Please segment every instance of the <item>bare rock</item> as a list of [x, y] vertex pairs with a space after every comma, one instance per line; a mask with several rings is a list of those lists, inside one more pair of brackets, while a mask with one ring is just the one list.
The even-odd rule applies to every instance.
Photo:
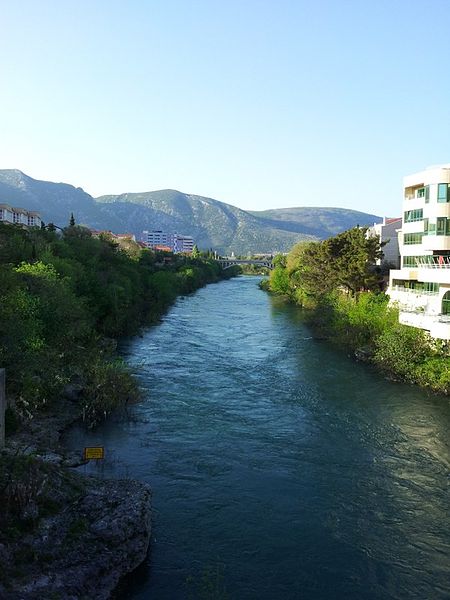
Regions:
[[38, 600], [44, 598], [59, 597], [70, 600], [81, 600], [87, 598], [106, 600], [124, 575], [135, 569], [146, 558], [151, 534], [151, 492], [149, 486], [132, 480], [100, 480], [88, 477], [80, 477], [86, 490], [77, 501], [53, 517], [41, 521], [39, 528], [26, 543], [36, 558], [19, 581], [10, 582], [10, 591], [2, 590], [5, 599]]

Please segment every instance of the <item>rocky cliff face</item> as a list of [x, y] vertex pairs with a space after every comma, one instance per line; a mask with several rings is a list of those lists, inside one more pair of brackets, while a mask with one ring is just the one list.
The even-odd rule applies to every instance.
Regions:
[[7, 446], [0, 456], [0, 598], [6, 600], [29, 600], [58, 599], [63, 600], [108, 599], [123, 576], [135, 569], [146, 558], [151, 534], [151, 491], [148, 485], [132, 480], [107, 480], [84, 476], [73, 468], [82, 462], [81, 457], [65, 451], [60, 442], [60, 435], [79, 415], [77, 402], [62, 398], [57, 411], [32, 421], [29, 426], [7, 440]]
[[[102, 480], [80, 477], [83, 492], [78, 499], [55, 516], [42, 519], [36, 531], [24, 537], [19, 541], [21, 552], [33, 557], [18, 573], [16, 564], [16, 577], [0, 590], [0, 596], [6, 600], [40, 600], [44, 598], [58, 598], [66, 600], [96, 599], [101, 600], [109, 598], [121, 577], [135, 569], [145, 558], [148, 548], [151, 530], [151, 493], [149, 487], [136, 481], [124, 480]], [[11, 567], [14, 547], [8, 549], [3, 546], [0, 550], [3, 563]]]

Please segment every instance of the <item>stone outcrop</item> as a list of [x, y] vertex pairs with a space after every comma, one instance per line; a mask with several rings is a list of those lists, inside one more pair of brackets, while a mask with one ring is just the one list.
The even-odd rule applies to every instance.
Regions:
[[116, 480], [101, 479], [83, 475], [71, 468], [82, 463], [81, 457], [67, 453], [60, 443], [60, 435], [79, 415], [71, 402], [62, 402], [60, 414], [48, 416], [34, 422], [24, 431], [11, 438], [1, 460], [12, 465], [19, 461], [27, 467], [13, 492], [20, 498], [26, 498], [20, 511], [16, 510], [16, 503], [12, 495], [11, 518], [0, 531], [0, 598], [6, 600], [40, 600], [50, 598], [65, 600], [101, 600], [109, 598], [121, 578], [136, 568], [146, 558], [151, 534], [151, 491], [148, 485], [130, 479]]
[[[75, 503], [53, 517], [41, 519], [38, 529], [20, 541], [21, 551], [34, 558], [24, 566], [18, 578], [9, 581], [6, 588], [0, 589], [0, 596], [6, 600], [40, 600], [44, 598], [60, 598], [66, 600], [96, 599], [101, 600], [109, 598], [121, 577], [135, 569], [145, 558], [148, 548], [151, 530], [151, 493], [148, 486], [132, 480], [101, 480], [85, 477], [83, 481], [85, 489]], [[12, 560], [11, 553], [3, 548], [3, 560]]]

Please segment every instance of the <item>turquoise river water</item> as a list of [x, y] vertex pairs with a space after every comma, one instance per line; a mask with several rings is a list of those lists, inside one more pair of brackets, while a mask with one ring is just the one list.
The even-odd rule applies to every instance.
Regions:
[[129, 420], [111, 420], [92, 433], [74, 428], [67, 441], [73, 449], [96, 444], [105, 445], [107, 457], [102, 466], [90, 465], [85, 469], [107, 477], [133, 477], [149, 483], [153, 489], [153, 533], [149, 559], [121, 586], [120, 599], [181, 600], [199, 598], [273, 600], [439, 600], [450, 599], [450, 399], [413, 387], [387, 381], [367, 365], [357, 363], [337, 348], [313, 338], [302, 322], [300, 311], [259, 290], [257, 277], [241, 277], [202, 288], [195, 294], [178, 300], [161, 322], [123, 345], [123, 355], [133, 368], [144, 391], [144, 402], [132, 408]]

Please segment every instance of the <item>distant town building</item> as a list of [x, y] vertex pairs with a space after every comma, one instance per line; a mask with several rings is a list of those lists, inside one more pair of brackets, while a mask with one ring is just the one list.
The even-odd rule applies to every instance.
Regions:
[[162, 230], [154, 230], [152, 231], [143, 231], [142, 240], [148, 248], [155, 249], [159, 247], [164, 247], [168, 248], [175, 253], [192, 253], [194, 245], [194, 240], [191, 236], [187, 236], [174, 233], [163, 232]]
[[450, 340], [450, 164], [432, 167], [404, 178], [403, 223], [400, 238], [401, 267], [397, 270], [391, 270], [388, 292], [392, 302], [399, 304], [399, 322], [427, 330], [432, 337]]
[[192, 237], [183, 235], [174, 234], [174, 240], [173, 245], [174, 253], [192, 253], [194, 245], [194, 241]]
[[148, 247], [153, 249], [157, 246], [166, 246], [172, 249], [173, 245], [173, 234], [167, 233], [160, 230], [155, 230], [151, 231], [143, 231], [142, 240]]
[[378, 237], [381, 243], [386, 242], [382, 249], [384, 257], [376, 262], [380, 265], [384, 264], [396, 269], [400, 268], [400, 254], [398, 236], [402, 226], [402, 217], [392, 218], [388, 218], [384, 217], [382, 223], [375, 223], [372, 227], [368, 228], [367, 235], [370, 236]]
[[6, 204], [0, 204], [0, 222], [21, 225], [27, 227], [41, 227], [41, 217], [39, 212], [26, 210], [27, 209], [13, 207]]

